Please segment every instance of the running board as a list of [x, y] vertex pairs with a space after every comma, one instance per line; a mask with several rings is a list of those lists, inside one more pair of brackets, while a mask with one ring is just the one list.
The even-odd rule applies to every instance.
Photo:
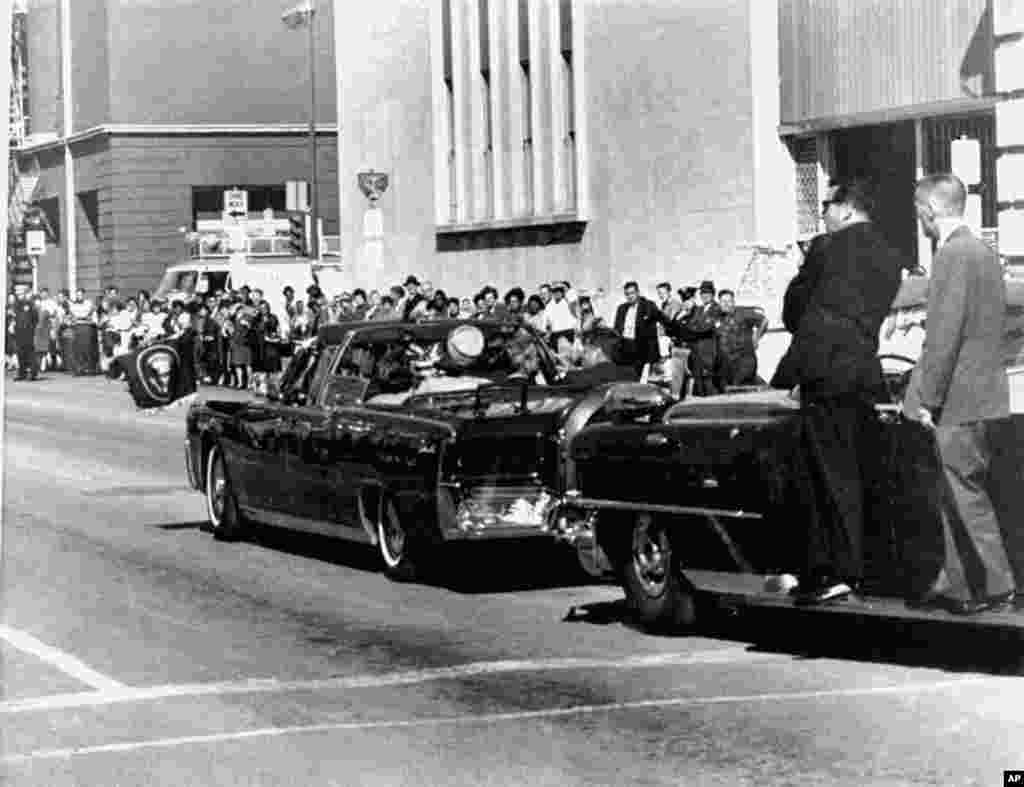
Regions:
[[852, 598], [819, 605], [798, 606], [787, 592], [765, 590], [766, 577], [762, 575], [684, 569], [685, 576], [699, 593], [713, 599], [721, 608], [734, 610], [751, 609], [790, 609], [798, 613], [843, 615], [910, 622], [949, 623], [964, 624], [1024, 633], [1024, 612], [985, 612], [968, 616], [953, 615], [942, 610], [910, 609], [902, 598], [869, 596]]

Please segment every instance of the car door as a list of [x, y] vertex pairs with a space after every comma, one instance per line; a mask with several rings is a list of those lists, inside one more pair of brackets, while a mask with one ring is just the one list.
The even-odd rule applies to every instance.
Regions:
[[282, 408], [279, 404], [271, 402], [253, 402], [237, 411], [227, 424], [222, 442], [229, 474], [239, 503], [244, 508], [260, 510], [273, 510], [279, 506], [282, 487], [279, 469], [279, 446]]

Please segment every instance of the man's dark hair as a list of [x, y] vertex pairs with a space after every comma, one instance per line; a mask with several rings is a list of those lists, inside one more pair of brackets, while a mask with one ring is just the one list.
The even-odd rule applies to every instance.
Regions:
[[352, 295], [353, 298], [358, 295], [362, 296], [364, 300], [367, 299], [367, 295], [366, 291], [362, 288], [357, 288], [353, 290]]
[[460, 300], [455, 297], [451, 297], [447, 299], [446, 304], [448, 306], [454, 305], [460, 307], [461, 305]]
[[637, 282], [632, 280], [626, 282], [623, 286], [623, 290], [626, 290], [632, 288], [639, 290], [639, 286]]
[[671, 285], [668, 281], [664, 281], [656, 285], [656, 289], [665, 289], [671, 291]]
[[482, 290], [475, 295], [473, 299], [474, 303], [484, 302], [485, 298], [485, 294], [486, 290]]
[[487, 285], [482, 289], [480, 294], [484, 296], [488, 294], [493, 294], [494, 298], [497, 299], [500, 297], [497, 289], [491, 285]]
[[735, 299], [735, 294], [732, 290], [728, 289], [723, 289], [718, 292], [718, 297], [722, 297], [727, 295]]
[[618, 362], [619, 350], [621, 343], [621, 339], [619, 335], [612, 330], [607, 328], [597, 328], [585, 333], [582, 337], [582, 341], [584, 345], [593, 347], [601, 351], [607, 359], [613, 362]]
[[395, 302], [393, 298], [389, 295], [383, 295], [380, 299], [380, 305], [387, 305], [394, 306]]
[[868, 216], [873, 217], [876, 205], [875, 188], [873, 183], [866, 178], [859, 177], [834, 179], [830, 181], [829, 186], [835, 189], [832, 196], [832, 202], [849, 205]]
[[294, 294], [294, 288], [289, 285], [286, 285], [282, 290], [282, 294], [286, 295], [290, 292], [293, 296]]
[[526, 298], [524, 290], [519, 287], [513, 287], [504, 295], [504, 301], [507, 305], [512, 297], [516, 297], [520, 302], [524, 302]]

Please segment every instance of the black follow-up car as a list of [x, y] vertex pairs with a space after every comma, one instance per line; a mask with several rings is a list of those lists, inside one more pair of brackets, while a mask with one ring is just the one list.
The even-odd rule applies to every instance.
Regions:
[[[566, 490], [575, 486], [573, 463], [567, 453], [568, 442], [585, 424], [650, 418], [673, 400], [657, 386], [635, 383], [610, 383], [582, 389], [560, 383], [557, 362], [538, 335], [518, 323], [457, 320], [418, 323], [366, 322], [326, 325], [310, 345], [297, 351], [275, 392], [257, 401], [207, 401], [195, 403], [188, 412], [185, 457], [191, 486], [205, 493], [210, 528], [218, 539], [239, 538], [251, 521], [377, 545], [387, 572], [395, 578], [411, 579], [445, 541], [539, 537], [553, 541], [551, 508]], [[594, 550], [580, 538], [580, 555], [589, 556]]]
[[[570, 447], [575, 484], [552, 511], [553, 531], [571, 538], [580, 534], [592, 548], [601, 550], [624, 586], [629, 607], [641, 622], [653, 628], [679, 628], [694, 624], [701, 609], [792, 605], [791, 588], [804, 549], [811, 470], [798, 402], [785, 391], [766, 389], [739, 391], [673, 403], [646, 423], [592, 425], [576, 435]], [[944, 547], [939, 508], [943, 487], [937, 447], [929, 430], [903, 416], [900, 404], [915, 359], [885, 356], [910, 368], [887, 375], [893, 402], [878, 406], [878, 449], [870, 466], [864, 580], [860, 599], [830, 608], [834, 611], [924, 618], [942, 613], [909, 610], [902, 601], [923, 594], [942, 566]], [[1012, 534], [1019, 530], [1024, 500], [1024, 419], [1018, 404], [994, 448], [995, 505]], [[1024, 288], [1011, 289], [1006, 340], [1008, 375], [1017, 377], [1024, 354]], [[1018, 627], [1024, 625], [1024, 615], [981, 615], [982, 622]], [[923, 309], [923, 291], [912, 297], [903, 292], [893, 311]], [[1006, 544], [1013, 556], [1024, 560], [1024, 539]]]

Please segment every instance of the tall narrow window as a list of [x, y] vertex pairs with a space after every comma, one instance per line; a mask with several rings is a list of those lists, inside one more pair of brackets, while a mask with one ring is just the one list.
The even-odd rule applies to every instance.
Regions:
[[575, 95], [571, 51], [562, 51], [562, 68], [563, 72], [562, 87], [564, 91], [565, 133], [563, 144], [564, 167], [566, 188], [566, 205], [569, 210], [575, 209], [576, 203], [576, 152], [575, 111], [574, 107]]
[[481, 100], [483, 105], [484, 135], [483, 169], [484, 173], [484, 204], [482, 214], [487, 218], [494, 218], [494, 208], [493, 157], [495, 153], [492, 146], [493, 116], [491, 105], [491, 90], [490, 73], [487, 69], [481, 73]]
[[532, 115], [531, 111], [532, 99], [532, 92], [529, 62], [524, 60], [521, 64], [522, 102], [522, 134], [524, 201], [525, 212], [527, 215], [532, 214], [534, 209], [533, 190], [533, 162]]
[[456, 118], [454, 97], [452, 81], [449, 77], [445, 82], [444, 96], [446, 124], [445, 135], [448, 187], [449, 200], [448, 211], [449, 222], [456, 222], [458, 217], [458, 195], [457, 166], [455, 144], [455, 128]]

